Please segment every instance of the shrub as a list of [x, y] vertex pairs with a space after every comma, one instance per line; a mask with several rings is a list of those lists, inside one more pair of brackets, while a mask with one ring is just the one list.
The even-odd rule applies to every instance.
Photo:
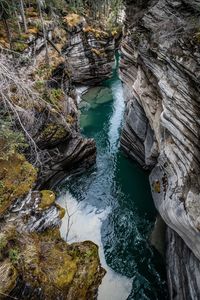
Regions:
[[8, 157], [14, 154], [19, 148], [23, 148], [27, 147], [24, 136], [21, 132], [12, 130], [11, 122], [8, 120], [2, 119], [4, 120], [0, 120], [0, 158], [3, 159], [8, 159]]

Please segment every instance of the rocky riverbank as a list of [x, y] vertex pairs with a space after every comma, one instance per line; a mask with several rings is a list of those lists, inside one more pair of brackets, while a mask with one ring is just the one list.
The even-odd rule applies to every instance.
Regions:
[[121, 49], [120, 75], [124, 85], [124, 91], [126, 99], [126, 108], [125, 123], [122, 134], [121, 141], [122, 148], [127, 154], [145, 168], [151, 170], [150, 181], [155, 204], [163, 219], [169, 227], [167, 235], [167, 259], [168, 277], [171, 299], [199, 299], [200, 291], [198, 283], [200, 251], [199, 216], [199, 117], [199, 76], [200, 56], [199, 31], [198, 22], [200, 6], [196, 1], [180, 1], [170, 2], [165, 0], [153, 1], [127, 1], [127, 12], [126, 27]]

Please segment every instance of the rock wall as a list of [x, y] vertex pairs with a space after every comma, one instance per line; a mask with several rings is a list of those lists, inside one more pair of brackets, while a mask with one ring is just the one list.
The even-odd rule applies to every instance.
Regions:
[[[76, 26], [68, 37], [69, 29], [67, 25], [63, 28], [48, 20], [49, 27], [47, 32], [48, 48], [42, 35], [36, 30], [31, 30], [31, 37], [27, 33], [25, 43], [26, 48], [21, 55], [17, 67], [13, 68], [9, 55], [3, 59], [9, 67], [12, 75], [19, 76], [19, 81], [13, 81], [9, 87], [9, 78], [3, 78], [8, 84], [9, 90], [16, 102], [16, 113], [12, 115], [12, 127], [19, 133], [22, 128], [26, 131], [27, 145], [23, 154], [19, 153], [21, 149], [13, 146], [10, 153], [2, 153], [7, 142], [0, 135], [0, 298], [31, 299], [96, 299], [99, 285], [105, 272], [100, 263], [97, 246], [89, 241], [69, 245], [60, 238], [59, 227], [66, 211], [55, 203], [55, 194], [46, 188], [53, 188], [57, 182], [73, 172], [80, 172], [94, 164], [96, 157], [96, 146], [94, 140], [82, 138], [79, 127], [79, 114], [74, 83], [82, 83], [93, 84], [110, 77], [114, 58], [113, 39], [104, 33], [90, 30], [87, 35], [80, 26]], [[96, 44], [106, 46], [108, 54], [96, 49]], [[25, 97], [18, 97], [17, 93], [21, 86], [25, 93]], [[5, 114], [2, 97], [0, 97], [2, 120]], [[25, 86], [29, 84], [29, 79], [34, 90], [27, 91]], [[93, 39], [93, 34], [101, 34], [98, 38]], [[0, 65], [0, 75], [2, 76], [2, 65]], [[47, 63], [47, 53], [50, 59]], [[13, 132], [8, 128], [9, 134]], [[34, 60], [29, 59], [34, 55]], [[30, 98], [30, 93], [35, 94]], [[1, 92], [6, 94], [6, 90]]]
[[[63, 18], [63, 23], [61, 28], [52, 21], [48, 21], [47, 34], [48, 44], [49, 66], [45, 60], [46, 55], [45, 40], [41, 34], [30, 35], [26, 43], [28, 46], [23, 53], [22, 58], [22, 72], [35, 81], [40, 96], [45, 98], [46, 103], [40, 102], [40, 107], [34, 107], [19, 111], [19, 113], [29, 134], [33, 137], [39, 150], [39, 159], [42, 166], [42, 172], [39, 174], [38, 187], [52, 187], [61, 179], [74, 170], [88, 168], [95, 162], [96, 156], [96, 146], [93, 139], [86, 139], [81, 136], [79, 128], [78, 96], [75, 90], [75, 84], [93, 85], [111, 77], [115, 56], [115, 36], [102, 30], [95, 29], [87, 24], [85, 18], [75, 14], [70, 14]], [[30, 63], [30, 58], [34, 56], [34, 64]], [[27, 66], [23, 66], [25, 59], [28, 61]]]
[[[172, 299], [200, 299], [200, 289], [197, 283], [199, 274], [200, 244], [199, 219], [200, 221], [199, 152], [199, 104], [200, 88], [199, 83], [200, 69], [199, 14], [200, 5], [199, 1], [169, 1], [165, 0], [151, 1], [127, 1], [127, 15], [125, 32], [121, 47], [120, 75], [124, 85], [126, 104], [125, 124], [122, 132], [121, 143], [122, 147], [129, 156], [137, 161], [144, 167], [151, 170], [150, 181], [155, 204], [159, 212], [166, 223], [172, 230], [168, 236], [168, 248], [167, 253], [170, 294]], [[181, 263], [185, 258], [188, 268], [183, 270]], [[184, 253], [180, 251], [183, 246]], [[186, 257], [182, 258], [185, 252]]]
[[72, 77], [72, 81], [76, 84], [89, 85], [94, 85], [112, 76], [112, 70], [114, 62], [115, 42], [115, 38], [112, 34], [88, 25], [84, 18], [79, 18], [76, 24], [70, 25], [70, 20], [68, 25], [69, 43], [67, 48], [64, 52], [69, 62], [70, 69]]
[[199, 295], [200, 277], [199, 278], [200, 271], [200, 267], [199, 260], [197, 260], [193, 253], [186, 245], [176, 232], [168, 228], [167, 231], [167, 250], [166, 254], [167, 274], [169, 290], [171, 299], [177, 299], [175, 300], [181, 299], [185, 300], [190, 299], [199, 299]]

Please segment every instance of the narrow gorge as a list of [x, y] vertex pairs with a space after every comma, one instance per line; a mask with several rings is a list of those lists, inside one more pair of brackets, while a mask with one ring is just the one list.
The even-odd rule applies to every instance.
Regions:
[[199, 120], [200, 12], [200, 1], [196, 0], [102, 0], [97, 3], [91, 0], [79, 0], [21, 1], [0, 0], [0, 232], [0, 299], [134, 300], [149, 299], [155, 300], [174, 299], [179, 300], [200, 299], [200, 250], [199, 155]]

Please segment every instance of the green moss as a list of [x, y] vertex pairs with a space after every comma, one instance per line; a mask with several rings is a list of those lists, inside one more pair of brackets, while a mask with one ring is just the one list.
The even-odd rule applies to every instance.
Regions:
[[0, 159], [7, 160], [9, 159], [9, 156], [13, 155], [17, 150], [22, 149], [27, 147], [27, 145], [24, 136], [21, 132], [12, 130], [12, 122], [8, 119], [9, 120], [2, 118], [4, 119], [0, 120]]
[[[85, 242], [72, 244], [70, 247], [70, 254], [78, 259], [78, 276], [75, 277], [73, 282], [73, 286], [71, 287], [72, 291], [71, 291], [74, 296], [74, 299], [87, 299], [89, 293], [88, 292], [93, 285], [94, 285], [97, 280], [101, 280], [102, 276], [106, 273], [105, 272], [104, 270], [100, 268], [98, 274], [99, 262], [98, 252], [98, 248], [94, 243], [87, 241]], [[87, 272], [84, 271], [87, 270]]]
[[87, 250], [84, 254], [84, 255], [86, 258], [95, 257], [98, 255], [96, 247], [94, 247], [92, 248]]
[[38, 80], [36, 81], [34, 86], [37, 91], [42, 92], [44, 91], [45, 87], [45, 81], [41, 80]]
[[19, 249], [15, 248], [11, 248], [10, 250], [9, 248], [9, 257], [12, 263], [14, 264], [18, 263], [20, 258], [20, 254]]
[[[68, 299], [69, 296], [71, 300], [83, 299], [83, 300], [94, 298], [91, 296], [93, 284], [98, 285], [105, 272], [101, 269], [98, 254], [98, 247], [91, 242], [76, 243], [71, 245], [66, 244], [60, 237], [59, 228], [50, 229], [40, 234], [34, 233], [30, 234], [25, 232], [22, 234], [17, 233], [17, 231], [10, 227], [3, 229], [2, 233], [6, 240], [2, 239], [3, 243], [4, 255], [0, 263], [0, 292], [9, 294], [16, 282], [18, 275], [28, 285], [33, 288], [40, 288], [44, 295], [44, 299], [55, 299], [59, 298]], [[6, 280], [5, 289], [3, 284]]]
[[38, 31], [41, 31], [42, 29], [42, 24], [41, 20], [38, 19], [35, 23], [35, 26]]
[[7, 240], [5, 236], [1, 233], [0, 236], [0, 251], [4, 249], [5, 248], [7, 244]]
[[56, 102], [61, 99], [64, 95], [63, 91], [60, 89], [51, 89], [50, 92], [50, 99], [52, 102], [56, 101]]
[[48, 123], [42, 132], [40, 137], [43, 141], [48, 140], [46, 141], [51, 142], [53, 143], [60, 140], [64, 139], [68, 135], [68, 131], [67, 131], [66, 127], [60, 124], [52, 123]]
[[[52, 108], [54, 108], [57, 112], [61, 112], [63, 108], [63, 103], [65, 99], [65, 95], [62, 89], [59, 88], [51, 89], [46, 86], [46, 80], [37, 80], [35, 84], [35, 88], [40, 94], [43, 99], [47, 102], [51, 104]], [[51, 75], [53, 68], [49, 74], [48, 72], [48, 79]], [[44, 75], [45, 74], [41, 74], [40, 77], [43, 77]]]
[[58, 111], [62, 111], [64, 98], [64, 91], [63, 93], [62, 89], [49, 89], [47, 92], [46, 99], [53, 107], [55, 109]]
[[39, 205], [39, 208], [43, 209], [47, 209], [48, 208], [53, 204], [54, 204], [55, 200], [55, 196], [54, 192], [53, 192], [49, 190], [43, 190], [39, 193], [41, 193], [41, 201]]
[[19, 40], [26, 41], [28, 39], [29, 35], [25, 33], [20, 33], [19, 36]]
[[1, 180], [0, 193], [0, 215], [2, 215], [17, 198], [22, 197], [27, 194], [32, 187], [36, 180], [37, 176], [37, 172], [35, 168], [31, 164], [27, 162], [24, 156], [17, 153], [14, 153], [7, 158], [9, 159], [0, 159], [0, 176]]
[[40, 235], [34, 234], [28, 237], [24, 237], [24, 246], [22, 249], [22, 258], [21, 267], [24, 273], [24, 276], [29, 285], [42, 288], [44, 294], [47, 299], [52, 299], [57, 297], [57, 291], [67, 299], [69, 290], [70, 290], [70, 295], [73, 295], [72, 299], [87, 299], [86, 297], [90, 285], [96, 280], [99, 266], [99, 261], [97, 248], [94, 244], [89, 242], [78, 244], [68, 245], [60, 239], [59, 231], [53, 231], [49, 230], [49, 231]]
[[44, 63], [45, 64], [42, 64], [37, 68], [36, 75], [37, 76], [43, 80], [48, 80], [51, 76], [53, 69], [53, 67]]
[[5, 186], [3, 181], [1, 179], [0, 182], [0, 191], [2, 188], [3, 190]]
[[18, 52], [22, 52], [29, 46], [27, 44], [19, 41], [20, 42], [15, 42], [13, 45], [13, 50]]
[[[63, 247], [62, 243], [60, 243], [50, 249], [47, 254], [48, 258], [48, 262], [47, 266], [45, 263], [45, 268], [47, 272], [49, 274], [53, 281], [53, 283], [57, 288], [62, 289], [66, 288], [72, 281], [74, 277], [77, 270], [77, 263], [76, 259], [72, 259], [72, 258]], [[55, 261], [55, 257], [57, 258]], [[53, 268], [53, 273], [52, 271]]]
[[65, 208], [61, 207], [60, 205], [56, 204], [56, 208], [57, 207], [59, 211], [59, 216], [61, 220], [65, 215], [66, 211]]

